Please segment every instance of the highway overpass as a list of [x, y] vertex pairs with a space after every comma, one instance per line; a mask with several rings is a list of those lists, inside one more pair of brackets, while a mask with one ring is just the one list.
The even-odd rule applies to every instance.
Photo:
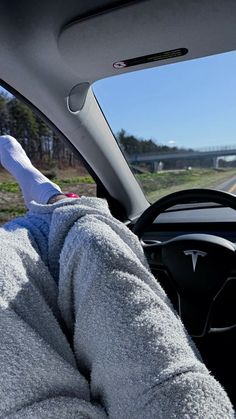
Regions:
[[131, 156], [129, 158], [130, 163], [134, 165], [140, 163], [153, 163], [155, 169], [159, 162], [164, 162], [167, 160], [179, 160], [183, 159], [192, 160], [198, 158], [211, 158], [213, 167], [217, 168], [219, 159], [225, 157], [232, 156], [236, 156], [236, 145], [231, 145], [229, 146], [225, 146], [211, 147], [202, 149], [188, 150], [176, 150], [167, 152], [157, 153], [134, 154]]

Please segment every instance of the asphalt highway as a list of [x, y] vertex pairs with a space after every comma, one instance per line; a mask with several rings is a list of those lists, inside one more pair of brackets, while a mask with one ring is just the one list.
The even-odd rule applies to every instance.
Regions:
[[236, 194], [236, 176], [235, 176], [233, 177], [232, 177], [223, 183], [217, 186], [216, 189], [218, 189], [234, 194]]

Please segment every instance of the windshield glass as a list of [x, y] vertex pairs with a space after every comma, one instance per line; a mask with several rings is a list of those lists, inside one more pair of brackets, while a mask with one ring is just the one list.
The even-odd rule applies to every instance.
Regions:
[[186, 188], [203, 187], [219, 188], [236, 194], [236, 76], [236, 52], [222, 54], [125, 74], [96, 82], [93, 87], [95, 95], [132, 170], [142, 187], [149, 201], [153, 202], [160, 197], [169, 193]]

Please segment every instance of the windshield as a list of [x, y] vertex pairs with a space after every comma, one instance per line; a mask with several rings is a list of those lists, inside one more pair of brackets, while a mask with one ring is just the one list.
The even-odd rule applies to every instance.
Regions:
[[153, 202], [160, 197], [169, 193], [186, 188], [203, 187], [219, 188], [236, 194], [236, 77], [236, 52], [222, 54], [125, 74], [96, 82], [93, 87], [95, 95], [132, 170], [143, 189], [149, 202]]

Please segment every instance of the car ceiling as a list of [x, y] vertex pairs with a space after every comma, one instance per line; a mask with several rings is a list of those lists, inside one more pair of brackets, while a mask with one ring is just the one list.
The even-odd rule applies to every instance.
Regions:
[[[72, 0], [41, 0], [39, 4], [28, 0], [16, 1], [1, 0], [0, 10], [1, 58], [5, 59], [1, 66], [1, 73], [7, 78], [7, 71], [13, 62], [13, 55], [17, 61], [17, 72], [26, 67], [36, 74], [40, 72], [40, 76], [58, 89], [58, 83], [68, 91], [67, 80], [70, 79], [70, 88], [79, 81], [93, 81], [110, 75], [124, 73], [127, 69], [117, 70], [113, 68], [113, 63], [119, 60], [184, 47], [190, 51], [187, 56], [182, 58], [157, 62], [149, 65], [159, 65], [235, 49], [236, 4], [234, 0], [206, 0], [202, 2], [194, 0], [164, 0], [130, 1], [125, 2], [97, 0], [84, 1]], [[146, 68], [148, 64], [134, 69]], [[63, 81], [63, 72], [65, 76]], [[14, 82], [16, 78], [14, 73]]]
[[[109, 76], [158, 65], [234, 50], [236, 45], [236, 2], [232, 0], [206, 0], [202, 2], [195, 0], [150, 0], [142, 1], [66, 0], [43, 0], [36, 2], [29, 0], [0, 0], [0, 74], [1, 80], [13, 88], [37, 107], [76, 147], [91, 166], [113, 197], [127, 203], [126, 211], [131, 217], [148, 205], [134, 180], [129, 180], [129, 168], [119, 161], [121, 152], [114, 146], [111, 132], [100, 112], [90, 89], [84, 104], [86, 112], [70, 113], [67, 108], [67, 101], [72, 89], [84, 82], [91, 84], [96, 80]], [[117, 69], [113, 67], [114, 62], [175, 49], [187, 48], [189, 53], [185, 56], [132, 67], [128, 69]], [[134, 197], [128, 197], [132, 188]], [[105, 165], [108, 173], [103, 174]]]

